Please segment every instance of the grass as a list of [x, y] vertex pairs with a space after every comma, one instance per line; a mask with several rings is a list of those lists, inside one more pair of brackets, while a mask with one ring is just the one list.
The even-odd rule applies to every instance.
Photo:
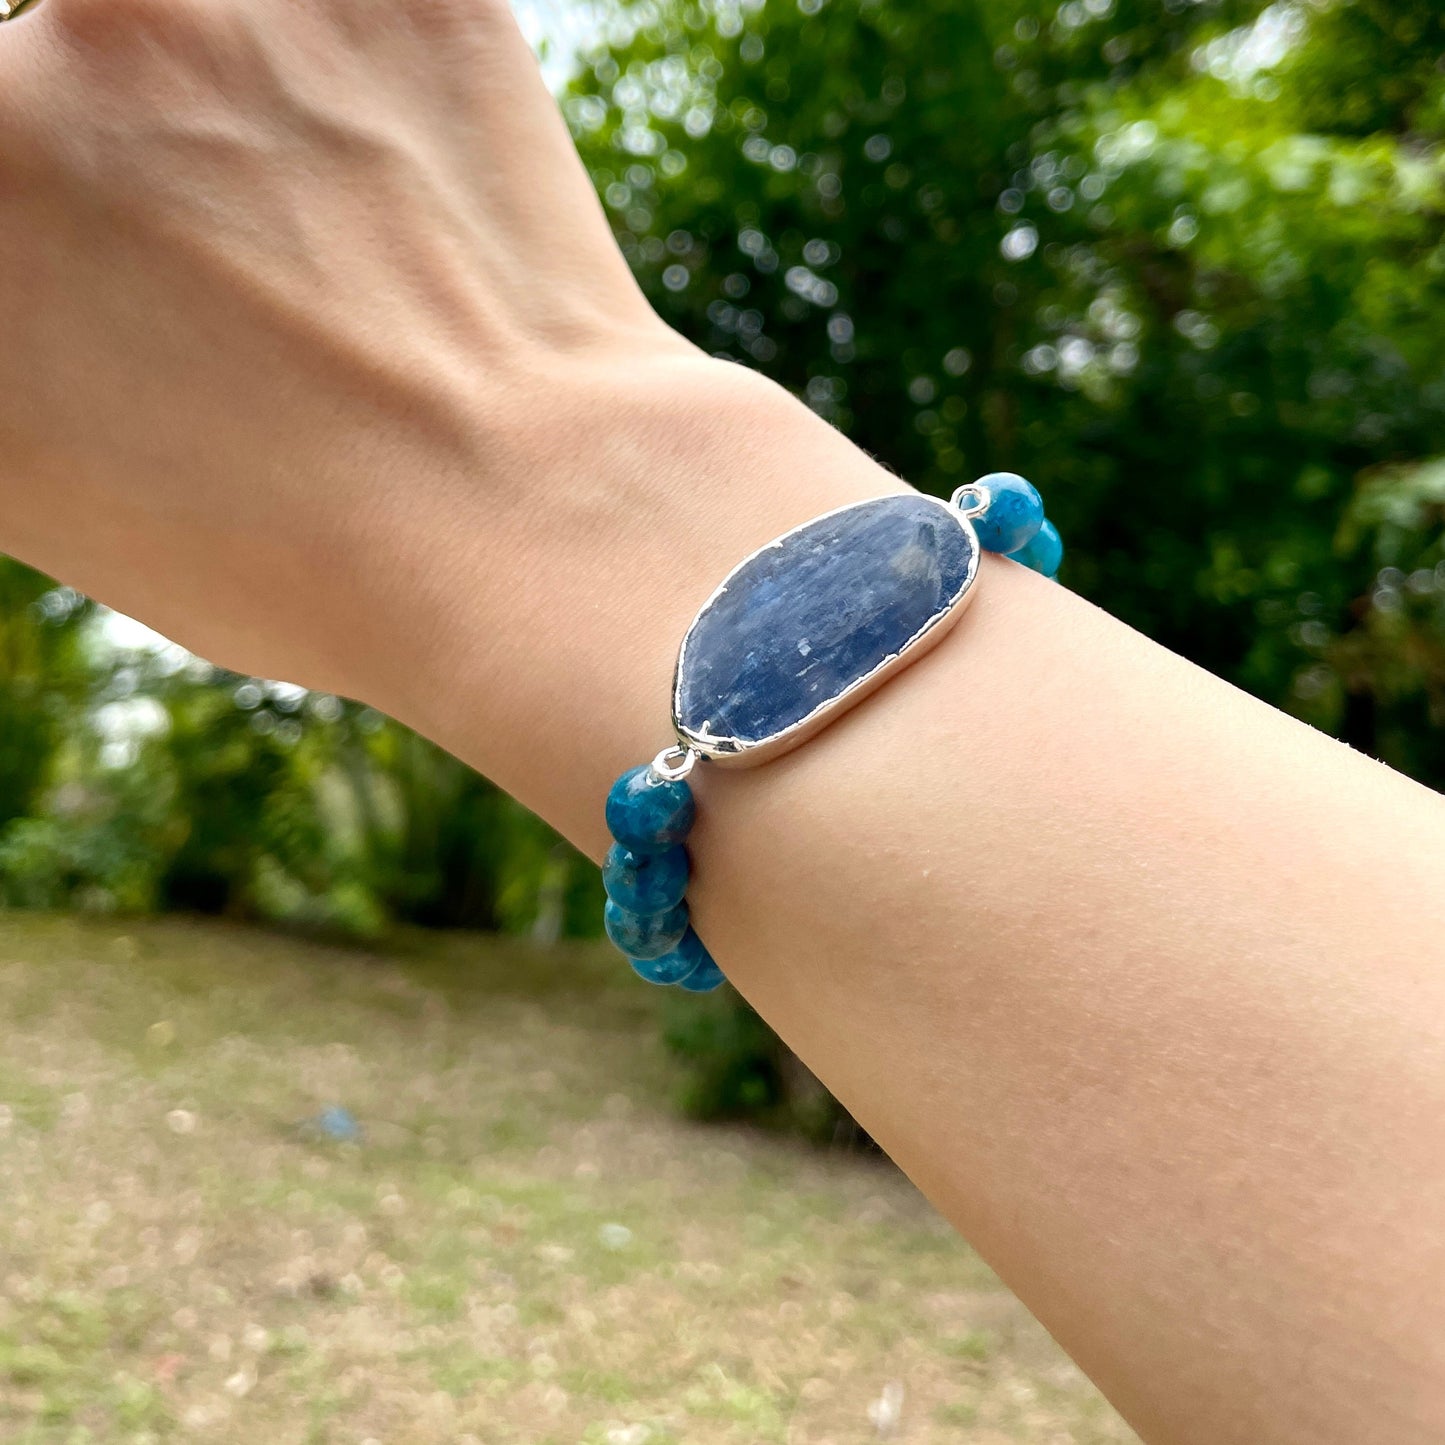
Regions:
[[[1006, 1445], [1104, 1445], [1134, 1438], [985, 1267], [886, 1164], [738, 1129], [691, 1125], [671, 1108], [680, 1080], [657, 1042], [657, 997], [592, 947], [546, 951], [482, 939], [417, 940], [384, 957], [231, 928], [171, 921], [116, 924], [9, 916], [0, 930], [0, 1439], [18, 1445], [199, 1440], [226, 1445], [723, 1445], [819, 1445], [878, 1440]], [[360, 1140], [337, 1143], [317, 1121], [333, 1105], [359, 1120]]]

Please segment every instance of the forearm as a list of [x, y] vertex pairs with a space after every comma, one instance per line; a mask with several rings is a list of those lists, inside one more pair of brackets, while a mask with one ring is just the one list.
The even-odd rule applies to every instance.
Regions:
[[[990, 562], [971, 611], [941, 646], [799, 752], [756, 771], [700, 773], [693, 898], [698, 927], [729, 976], [1154, 1441], [1433, 1441], [1445, 1409], [1439, 1282], [1445, 1277], [1445, 973], [1437, 966], [1444, 930], [1445, 810], [1435, 796], [1247, 698], [1014, 564]], [[900, 484], [785, 397], [678, 360], [655, 412], [617, 397], [613, 427], [586, 405], [539, 463], [567, 478], [509, 515], [507, 569], [457, 494], [419, 527], [441, 526], [458, 602], [431, 661], [390, 704], [483, 768], [595, 854], [604, 844], [600, 801], [613, 775], [666, 744], [669, 682], [678, 637], [705, 594], [740, 556], [808, 515]]]

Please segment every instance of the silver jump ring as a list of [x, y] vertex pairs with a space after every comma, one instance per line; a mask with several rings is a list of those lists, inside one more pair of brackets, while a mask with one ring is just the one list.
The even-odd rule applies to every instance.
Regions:
[[975, 518], [985, 513], [993, 500], [989, 488], [977, 482], [973, 482], [958, 487], [953, 493], [950, 499], [950, 504], [959, 509], [966, 518]]
[[686, 779], [693, 769], [701, 755], [693, 749], [680, 745], [673, 745], [661, 751], [651, 763], [651, 770], [660, 777], [669, 781], [677, 781]]

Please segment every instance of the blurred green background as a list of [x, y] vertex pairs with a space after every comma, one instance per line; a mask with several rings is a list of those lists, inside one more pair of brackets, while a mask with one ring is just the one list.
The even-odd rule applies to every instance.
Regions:
[[[939, 494], [988, 469], [1022, 470], [1042, 488], [1069, 544], [1064, 583], [1203, 666], [1435, 787], [1445, 786], [1445, 159], [1445, 13], [1435, 0], [1065, 0], [649, 0], [528, 12], [620, 244], [661, 314], [706, 349], [769, 373], [902, 475]], [[0, 896], [12, 908], [134, 915], [183, 910], [377, 940], [400, 925], [524, 934], [542, 942], [596, 933], [600, 894], [595, 870], [525, 811], [451, 757], [362, 705], [211, 668], [12, 562], [0, 568]], [[841, 1123], [739, 1001], [672, 1015], [668, 1039], [692, 1064], [685, 1105], [707, 1115], [750, 1113], [829, 1133]]]

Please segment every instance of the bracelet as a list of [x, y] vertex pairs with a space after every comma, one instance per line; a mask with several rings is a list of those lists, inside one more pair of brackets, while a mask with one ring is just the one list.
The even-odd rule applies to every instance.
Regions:
[[1053, 579], [1064, 556], [1062, 543], [1033, 485], [1014, 473], [992, 473], [957, 489], [948, 502], [916, 492], [867, 499], [819, 516], [785, 533], [742, 560], [704, 603], [682, 638], [675, 669], [671, 718], [678, 742], [617, 779], [606, 799], [606, 822], [614, 841], [603, 866], [605, 932], [643, 980], [703, 994], [723, 984], [725, 977], [690, 924], [685, 895], [691, 871], [685, 843], [697, 809], [688, 776], [699, 761], [742, 767], [767, 761], [799, 745], [941, 639], [971, 598], [981, 550], [1006, 555]]

